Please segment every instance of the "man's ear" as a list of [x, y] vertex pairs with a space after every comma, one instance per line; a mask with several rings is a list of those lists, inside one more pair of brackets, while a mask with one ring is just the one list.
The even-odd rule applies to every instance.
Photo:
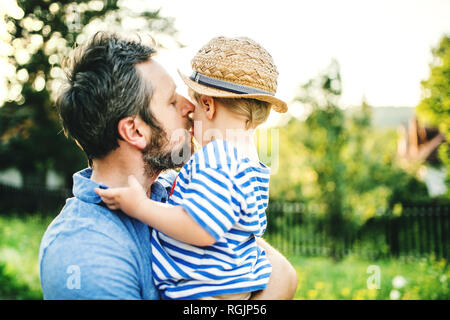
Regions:
[[212, 120], [216, 112], [216, 106], [214, 98], [210, 96], [205, 95], [201, 95], [201, 99], [200, 97], [202, 107], [204, 108], [206, 115], [209, 120]]
[[142, 150], [147, 146], [147, 142], [145, 133], [147, 128], [145, 128], [144, 123], [139, 117], [127, 117], [120, 120], [118, 124], [118, 132], [121, 138], [125, 141], [139, 149]]

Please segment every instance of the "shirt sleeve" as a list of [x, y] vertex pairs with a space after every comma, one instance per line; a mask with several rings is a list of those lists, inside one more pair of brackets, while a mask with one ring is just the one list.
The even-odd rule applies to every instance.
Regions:
[[180, 179], [178, 186], [182, 195], [181, 205], [190, 216], [202, 227], [217, 240], [225, 233], [230, 230], [235, 223], [239, 220], [240, 205], [236, 196], [234, 180], [229, 171], [219, 168], [201, 168], [197, 166], [192, 169], [188, 183], [185, 183]]
[[58, 241], [54, 241], [44, 250], [40, 265], [40, 276], [44, 299], [73, 300], [79, 299], [88, 300], [118, 299], [125, 300], [138, 300], [142, 299], [137, 271], [138, 269], [137, 263], [130, 252], [122, 247], [118, 242], [104, 234], [95, 230], [86, 230], [73, 234], [63, 234], [58, 236]]

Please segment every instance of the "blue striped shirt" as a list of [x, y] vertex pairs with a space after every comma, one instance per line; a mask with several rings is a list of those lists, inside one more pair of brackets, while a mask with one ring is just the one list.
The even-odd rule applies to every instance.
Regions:
[[231, 144], [222, 140], [214, 140], [195, 153], [179, 172], [173, 193], [169, 200], [169, 204], [182, 206], [186, 212], [217, 241], [212, 245], [203, 247], [190, 245], [173, 239], [154, 229], [152, 235], [152, 265], [155, 284], [164, 299], [195, 299], [211, 296], [255, 291], [266, 288], [271, 272], [271, 266], [264, 250], [257, 245], [255, 237], [261, 237], [265, 231], [267, 222], [265, 213], [268, 203], [268, 196], [270, 169], [261, 163], [252, 161], [243, 155]]

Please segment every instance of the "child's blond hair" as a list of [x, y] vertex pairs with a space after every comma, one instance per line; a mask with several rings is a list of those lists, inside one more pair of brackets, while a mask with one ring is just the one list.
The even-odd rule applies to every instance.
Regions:
[[[271, 106], [268, 102], [258, 100], [254, 99], [242, 98], [232, 98], [212, 97], [217, 101], [223, 105], [229, 110], [238, 115], [243, 116], [246, 120], [246, 129], [252, 129], [265, 122], [270, 114]], [[201, 94], [196, 92], [189, 88], [189, 95], [198, 102], [200, 102]]]

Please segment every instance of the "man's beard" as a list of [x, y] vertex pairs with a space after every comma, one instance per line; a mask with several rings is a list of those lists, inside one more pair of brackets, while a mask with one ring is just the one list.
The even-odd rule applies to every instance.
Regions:
[[[177, 169], [182, 167], [189, 159], [193, 151], [193, 141], [191, 136], [187, 129], [178, 131], [178, 136], [183, 138], [182, 142], [178, 142], [173, 146], [171, 146], [171, 141], [164, 130], [160, 128], [154, 128], [152, 131], [152, 137], [150, 142], [142, 152], [145, 174], [149, 177], [154, 176], [160, 172], [169, 169]], [[189, 128], [190, 124], [189, 122], [187, 126]]]

